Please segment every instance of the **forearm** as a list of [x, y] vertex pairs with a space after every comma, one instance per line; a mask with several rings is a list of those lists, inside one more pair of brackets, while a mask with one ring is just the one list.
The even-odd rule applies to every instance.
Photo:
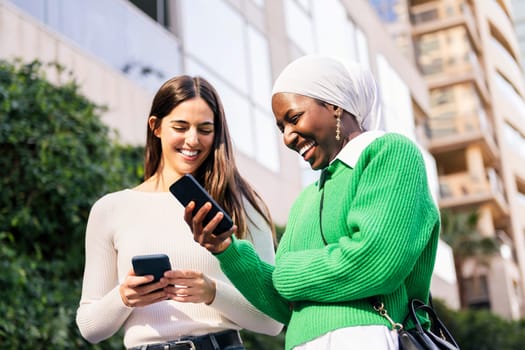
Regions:
[[246, 298], [249, 302], [260, 310], [274, 319], [284, 324], [287, 324], [291, 315], [290, 305], [288, 301], [281, 297], [273, 286], [272, 275], [274, 267], [267, 263], [261, 260], [250, 243], [246, 241], [234, 239], [232, 243], [227, 250], [215, 256], [220, 260], [221, 268], [225, 274], [235, 286]]
[[216, 295], [214, 300], [210, 306], [219, 311], [222, 315], [238, 325], [241, 328], [260, 333], [271, 335], [277, 335], [282, 329], [282, 324], [273, 319], [256, 308], [249, 302], [242, 295], [233, 285], [222, 281], [216, 281]]
[[410, 271], [407, 267], [412, 265], [417, 258], [416, 250], [410, 251], [401, 245], [397, 246], [392, 245], [387, 249], [381, 249], [379, 245], [374, 250], [364, 247], [374, 243], [353, 242], [349, 237], [344, 237], [337, 243], [331, 244], [324, 248], [298, 252], [288, 253], [280, 257], [278, 266], [274, 274], [274, 284], [281, 295], [291, 301], [310, 301], [331, 303], [358, 300], [376, 295], [389, 294], [399, 287]]
[[76, 322], [83, 337], [91, 343], [97, 343], [110, 337], [116, 333], [122, 326], [131, 313], [133, 309], [124, 305], [120, 296], [118, 285], [100, 300], [86, 300], [82, 299], [76, 315]]

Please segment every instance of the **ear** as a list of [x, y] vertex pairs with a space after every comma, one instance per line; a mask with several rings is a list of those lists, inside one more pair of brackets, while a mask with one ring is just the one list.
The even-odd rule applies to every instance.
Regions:
[[155, 116], [150, 116], [148, 119], [148, 125], [150, 129], [156, 137], [159, 137], [160, 131], [160, 127], [156, 127], [156, 124], [158, 120], [159, 119]]
[[341, 117], [343, 113], [343, 109], [341, 107], [334, 105], [332, 105], [333, 110], [335, 114], [336, 119], [337, 118], [341, 118]]

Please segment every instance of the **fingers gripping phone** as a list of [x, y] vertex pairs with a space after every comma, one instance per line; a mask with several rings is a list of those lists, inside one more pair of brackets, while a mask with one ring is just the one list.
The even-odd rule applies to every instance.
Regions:
[[196, 204], [193, 212], [194, 216], [200, 208], [207, 202], [211, 202], [212, 206], [203, 221], [203, 226], [207, 225], [211, 219], [213, 219], [218, 212], [222, 212], [224, 216], [220, 223], [216, 226], [215, 233], [220, 234], [232, 228], [233, 222], [231, 218], [215, 201], [211, 196], [198, 182], [191, 174], [186, 174], [170, 186], [170, 191], [179, 201], [183, 206], [187, 206], [191, 200]]
[[165, 271], [171, 270], [171, 266], [170, 261], [168, 256], [164, 254], [152, 254], [148, 255], [139, 255], [132, 257], [132, 263], [134, 271], [137, 276], [152, 275], [154, 276], [154, 280], [150, 283], [158, 282], [163, 275]]

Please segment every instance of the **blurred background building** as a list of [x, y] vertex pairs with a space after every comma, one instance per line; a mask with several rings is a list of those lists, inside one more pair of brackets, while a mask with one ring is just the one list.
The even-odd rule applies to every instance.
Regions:
[[[76, 0], [0, 0], [0, 58], [59, 62], [72, 71], [86, 96], [109, 107], [103, 118], [108, 125], [118, 130], [120, 141], [143, 145], [149, 108], [154, 93], [165, 80], [177, 74], [201, 74], [215, 85], [223, 99], [240, 169], [266, 200], [277, 223], [284, 226], [290, 206], [300, 190], [318, 177], [300, 158], [283, 145], [270, 109], [270, 94], [273, 80], [290, 60], [307, 53], [321, 53], [361, 62], [372, 70], [381, 87], [383, 103], [383, 128], [404, 134], [419, 144], [426, 160], [428, 176], [436, 203], [443, 209], [477, 213], [477, 229], [485, 236], [497, 238], [502, 245], [488, 265], [469, 258], [456, 275], [452, 247], [441, 241], [431, 291], [453, 308], [464, 306], [488, 308], [507, 318], [522, 318], [525, 263], [525, 94], [518, 39], [514, 28], [511, 0], [448, 0], [420, 1], [398, 0]], [[59, 77], [50, 70], [48, 78], [55, 82]], [[462, 287], [460, 298], [458, 278]]]
[[520, 0], [512, 0], [511, 4], [513, 8], [512, 14], [514, 18], [514, 24], [516, 32], [518, 43], [520, 49], [522, 64], [522, 69], [524, 64], [525, 56], [525, 2]]
[[[501, 251], [482, 264], [479, 259], [467, 258], [457, 273], [461, 283], [462, 305], [475, 308], [487, 308], [507, 318], [523, 317], [523, 299], [525, 263], [525, 112], [522, 61], [517, 31], [525, 41], [524, 12], [524, 1], [514, 1], [521, 11], [513, 11], [511, 0], [376, 0], [370, 2], [386, 25], [390, 34], [405, 55], [420, 70], [428, 85], [430, 100], [430, 116], [421, 126], [421, 139], [436, 161], [439, 179], [439, 207], [456, 212], [475, 212], [477, 216], [477, 230], [484, 236], [498, 239]], [[514, 14], [517, 20], [514, 28]]]

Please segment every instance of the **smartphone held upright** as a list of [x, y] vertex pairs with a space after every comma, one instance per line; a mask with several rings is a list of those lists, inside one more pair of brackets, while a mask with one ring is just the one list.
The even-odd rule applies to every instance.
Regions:
[[204, 219], [202, 224], [207, 225], [211, 219], [213, 219], [218, 212], [223, 212], [223, 218], [214, 231], [219, 234], [231, 229], [233, 225], [233, 221], [231, 218], [219, 205], [211, 196], [198, 182], [191, 174], [186, 174], [170, 186], [170, 191], [179, 201], [183, 206], [187, 206], [191, 201], [195, 201], [195, 209], [193, 213], [194, 214], [207, 202], [211, 203], [212, 207]]

